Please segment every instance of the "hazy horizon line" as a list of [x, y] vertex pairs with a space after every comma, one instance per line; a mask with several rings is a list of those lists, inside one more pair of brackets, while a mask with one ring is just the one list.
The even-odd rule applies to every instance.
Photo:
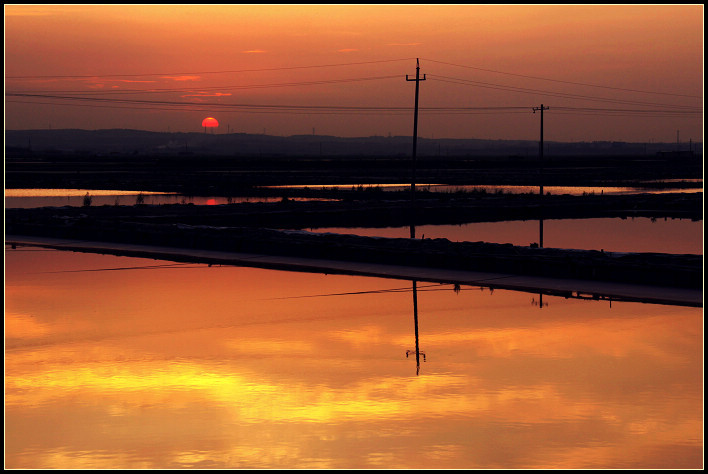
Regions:
[[[127, 131], [160, 134], [194, 134], [216, 136], [239, 135], [264, 136], [284, 138], [295, 137], [327, 137], [341, 139], [400, 138], [413, 139], [413, 135], [369, 135], [347, 136], [324, 134], [311, 134], [305, 133], [284, 135], [252, 132], [239, 132], [209, 133], [202, 131], [162, 131], [128, 128], [112, 128], [89, 129], [81, 128], [44, 128], [22, 129], [5, 129], [5, 133], [12, 132], [50, 132], [73, 131], [91, 132], [112, 131]], [[666, 144], [677, 143], [677, 141], [635, 141], [602, 139], [598, 140], [571, 140], [567, 141], [545, 139], [545, 143], [624, 143], [647, 144]], [[493, 141], [526, 142], [538, 143], [539, 139], [509, 138], [487, 138], [467, 137], [463, 138], [441, 137], [428, 137], [418, 136], [418, 140], [441, 140], [458, 141], [462, 140]], [[696, 140], [690, 138], [679, 143], [702, 143], [702, 139]]]

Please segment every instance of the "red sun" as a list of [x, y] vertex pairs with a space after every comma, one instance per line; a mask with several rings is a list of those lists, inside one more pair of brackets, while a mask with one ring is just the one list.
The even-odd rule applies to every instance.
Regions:
[[219, 126], [218, 122], [215, 118], [211, 117], [206, 117], [202, 122], [202, 127], [207, 128], [215, 128]]

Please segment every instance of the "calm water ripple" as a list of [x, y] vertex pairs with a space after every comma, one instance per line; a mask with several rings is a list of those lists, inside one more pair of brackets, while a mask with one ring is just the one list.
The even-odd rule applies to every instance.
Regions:
[[[500, 468], [506, 469], [701, 468], [703, 455], [702, 308], [569, 299], [531, 294], [416, 282], [418, 287], [435, 291], [412, 292], [412, 282], [234, 267], [143, 268], [157, 264], [153, 260], [64, 252], [18, 252], [6, 249], [5, 379], [6, 467], [16, 469], [185, 469], [189, 468], [332, 469]], [[121, 271], [84, 271], [124, 267]]]

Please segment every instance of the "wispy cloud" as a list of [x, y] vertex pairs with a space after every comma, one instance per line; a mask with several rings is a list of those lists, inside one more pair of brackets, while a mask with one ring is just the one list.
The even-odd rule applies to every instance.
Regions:
[[[97, 78], [83, 80], [87, 83], [87, 87], [94, 89], [99, 89], [107, 87], [115, 88], [119, 88], [119, 85], [114, 85], [117, 83], [154, 83], [159, 82], [154, 80], [141, 80], [119, 79], [103, 79], [99, 80]], [[108, 84], [113, 82], [114, 84]]]
[[343, 48], [345, 49], [340, 49], [336, 51], [339, 52], [344, 52], [342, 53], [351, 52], [355, 52], [359, 51], [359, 49], [353, 48]]
[[254, 50], [248, 50], [242, 51], [242, 53], [247, 54], [260, 54], [268, 52], [265, 50], [256, 49]]
[[385, 45], [387, 46], [415, 46], [423, 44], [419, 42], [414, 42], [416, 43], [389, 43]]
[[198, 98], [205, 97], [215, 97], [230, 96], [233, 94], [229, 93], [223, 93], [215, 92], [217, 93], [212, 93], [206, 94], [208, 93], [189, 94], [181, 95], [180, 97], [184, 98], [189, 97], [194, 97]]
[[177, 76], [161, 76], [161, 78], [176, 81], [196, 81], [201, 80], [201, 76], [195, 75], [181, 75]]

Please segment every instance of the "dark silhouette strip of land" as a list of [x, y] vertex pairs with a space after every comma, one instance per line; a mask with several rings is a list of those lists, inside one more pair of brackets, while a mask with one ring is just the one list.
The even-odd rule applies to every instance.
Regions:
[[53, 215], [65, 215], [74, 220], [83, 215], [86, 222], [99, 219], [152, 223], [178, 223], [194, 225], [262, 227], [281, 229], [308, 229], [322, 227], [397, 227], [410, 225], [455, 224], [512, 220], [535, 220], [542, 215], [545, 219], [614, 218], [646, 217], [651, 218], [676, 218], [701, 220], [703, 212], [703, 193], [674, 193], [611, 195], [544, 195], [477, 193], [432, 193], [418, 191], [414, 208], [410, 204], [409, 192], [388, 192], [328, 191], [317, 195], [330, 197], [331, 201], [300, 201], [285, 197], [277, 202], [253, 202], [208, 206], [188, 204], [95, 206], [6, 210], [6, 225], [16, 225], [33, 220], [48, 226]]
[[[383, 156], [369, 153], [323, 154], [320, 147], [301, 147], [293, 153], [265, 154], [248, 149], [234, 137], [205, 137], [204, 148], [184, 154], [159, 152], [152, 145], [133, 154], [38, 150], [37, 135], [19, 137], [28, 147], [6, 150], [6, 188], [69, 188], [175, 192], [187, 196], [281, 196], [281, 202], [204, 206], [182, 205], [88, 206], [77, 208], [6, 209], [6, 235], [40, 236], [83, 241], [148, 245], [366, 263], [372, 262], [428, 268], [476, 270], [524, 275], [698, 289], [702, 287], [702, 256], [641, 253], [609, 253], [593, 250], [566, 250], [476, 242], [451, 242], [445, 239], [390, 239], [292, 231], [320, 227], [389, 227], [493, 221], [607, 217], [683, 218], [701, 220], [703, 215], [702, 192], [619, 195], [515, 195], [478, 192], [437, 193], [419, 189], [413, 205], [407, 194], [379, 190], [377, 184], [408, 183], [412, 173], [408, 145], [399, 154]], [[633, 186], [679, 188], [702, 178], [702, 155], [689, 153], [619, 153], [613, 145], [610, 152], [597, 155], [547, 153], [542, 163], [534, 154], [520, 149], [513, 154], [451, 153], [422, 148], [417, 165], [417, 182], [453, 185]], [[268, 189], [285, 185], [311, 185], [310, 189]], [[215, 153], [207, 141], [219, 142], [224, 147], [221, 154]], [[329, 202], [292, 200], [296, 197], [333, 199]], [[134, 133], [119, 137], [120, 144], [136, 137]], [[96, 133], [87, 135], [104, 142], [106, 136]], [[342, 189], [317, 189], [342, 184]], [[351, 151], [353, 142], [348, 140], [344, 149]], [[289, 140], [288, 148], [302, 140]]]
[[186, 263], [197, 263], [213, 265], [230, 265], [292, 271], [352, 275], [477, 286], [492, 289], [504, 289], [577, 299], [619, 301], [702, 307], [702, 290], [693, 288], [664, 287], [600, 281], [596, 280], [558, 278], [508, 274], [466, 269], [451, 269], [435, 267], [419, 267], [408, 265], [393, 265], [385, 263], [320, 259], [309, 256], [303, 257], [235, 252], [107, 242], [94, 242], [82, 240], [67, 240], [42, 237], [8, 236], [6, 243], [16, 249], [25, 246], [143, 258]]
[[[242, 205], [206, 206], [177, 205], [165, 206], [109, 206], [72, 208], [6, 209], [6, 234], [51, 237], [65, 239], [166, 246], [179, 248], [213, 250], [360, 262], [373, 262], [431, 268], [461, 269], [560, 278], [569, 278], [687, 288], [702, 288], [702, 256], [649, 253], [611, 253], [595, 250], [569, 250], [477, 242], [452, 242], [446, 239], [395, 239], [265, 228], [267, 222], [273, 227], [293, 219], [301, 223], [333, 223], [333, 216], [344, 214], [353, 222], [357, 222], [356, 214], [332, 208], [326, 213], [326, 219], [314, 212], [309, 213], [303, 208], [300, 215], [291, 216], [292, 209], [278, 209], [278, 203], [271, 206], [272, 212], [236, 215], [229, 208], [239, 209]], [[411, 210], [399, 204], [398, 211], [405, 215]], [[361, 216], [372, 211], [362, 206]], [[250, 219], [251, 226], [243, 225]], [[313, 203], [300, 203], [307, 207]]]

